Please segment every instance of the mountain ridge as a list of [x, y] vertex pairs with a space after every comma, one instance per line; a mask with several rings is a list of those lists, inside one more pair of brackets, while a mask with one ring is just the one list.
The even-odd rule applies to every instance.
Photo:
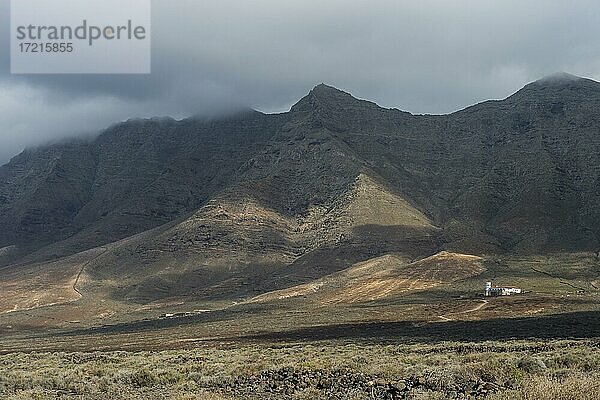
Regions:
[[[600, 105], [600, 83], [566, 74], [541, 78], [503, 100], [484, 102], [450, 114], [436, 116], [418, 115], [382, 107], [325, 84], [317, 85], [285, 114], [266, 114], [248, 109], [224, 118], [190, 118], [178, 121], [167, 118], [132, 120], [112, 126], [94, 140], [63, 143], [25, 151], [0, 168], [0, 223], [10, 228], [0, 233], [0, 248], [16, 246], [21, 252], [11, 251], [11, 259], [38, 251], [66, 240], [63, 251], [50, 250], [40, 259], [58, 257], [119, 240], [191, 214], [224, 189], [251, 194], [262, 204], [290, 216], [305, 214], [311, 206], [332, 204], [362, 172], [377, 176], [440, 226], [452, 227], [450, 237], [465, 230], [490, 242], [499, 242], [494, 251], [554, 247], [565, 238], [569, 248], [594, 248], [600, 235], [589, 221], [597, 221], [598, 213], [590, 209], [598, 195], [586, 188], [598, 178], [595, 127], [600, 126], [600, 119], [592, 111]], [[538, 215], [529, 205], [525, 197], [542, 197], [552, 216]], [[584, 204], [580, 213], [564, 212], [572, 202]], [[511, 222], [525, 217], [525, 230]], [[532, 154], [544, 161], [542, 167], [531, 162]], [[551, 230], [569, 231], [552, 240]], [[593, 161], [587, 170], [582, 160]]]
[[[600, 91], [597, 84], [569, 80], [548, 91], [530, 86], [501, 101], [485, 102], [449, 115], [427, 116], [383, 108], [326, 85], [317, 86], [286, 113], [268, 114], [246, 110], [229, 117], [133, 120], [112, 126], [96, 139], [51, 145], [22, 153], [0, 169], [0, 261], [0, 291], [9, 293], [0, 304], [0, 312], [20, 317], [19, 309], [42, 315], [36, 323], [48, 324], [44, 309], [57, 320], [103, 321], [145, 317], [164, 307], [224, 310], [238, 303], [264, 310], [287, 303], [310, 307], [362, 305], [366, 302], [394, 303], [405, 296], [411, 307], [427, 296], [423, 313], [442, 291], [479, 286], [481, 281], [507, 272], [500, 259], [519, 259], [569, 253], [594, 255], [600, 248], [600, 173]], [[528, 266], [515, 269], [516, 277], [531, 273]]]

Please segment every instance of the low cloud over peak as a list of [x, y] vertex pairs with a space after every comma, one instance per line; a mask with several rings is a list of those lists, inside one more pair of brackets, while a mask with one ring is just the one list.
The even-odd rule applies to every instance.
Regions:
[[447, 113], [489, 98], [503, 98], [530, 82], [555, 71], [566, 71], [596, 79], [600, 78], [600, 55], [596, 41], [600, 29], [594, 16], [600, 14], [600, 4], [594, 1], [578, 0], [577, 5], [543, 0], [521, 1], [440, 1], [402, 2], [387, 0], [375, 2], [351, 2], [336, 0], [328, 2], [263, 0], [256, 2], [225, 0], [192, 1], [191, 0], [153, 1], [152, 75], [10, 75], [8, 57], [9, 19], [8, 0], [0, 1], [0, 164], [25, 147], [60, 137], [94, 132], [114, 122], [134, 117], [168, 115], [179, 118], [191, 115], [216, 113], [245, 106], [268, 112], [286, 111], [317, 82], [324, 82], [387, 107], [395, 107], [416, 113]]

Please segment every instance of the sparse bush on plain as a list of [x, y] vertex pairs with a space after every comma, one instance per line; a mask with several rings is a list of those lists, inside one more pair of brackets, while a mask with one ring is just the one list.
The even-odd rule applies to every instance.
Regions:
[[76, 399], [95, 400], [174, 399], [178, 400], [283, 399], [295, 400], [324, 399], [374, 399], [401, 398], [413, 399], [472, 398], [539, 400], [577, 400], [600, 399], [600, 347], [597, 342], [586, 340], [544, 342], [518, 341], [474, 343], [402, 344], [389, 345], [332, 342], [315, 345], [240, 345], [224, 349], [212, 348], [135, 353], [117, 352], [27, 354], [19, 353], [0, 356], [0, 399]]

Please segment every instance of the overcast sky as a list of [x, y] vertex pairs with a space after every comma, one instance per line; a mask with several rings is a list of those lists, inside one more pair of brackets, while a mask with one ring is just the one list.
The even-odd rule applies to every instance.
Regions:
[[324, 82], [389, 107], [395, 107], [415, 113], [448, 113], [489, 98], [504, 98], [527, 83], [548, 74], [563, 71], [600, 80], [600, 3], [596, 0], [473, 0], [469, 1], [335, 0], [157, 0], [153, 1], [152, 50], [152, 75], [11, 75], [9, 65], [9, 0], [0, 0], [0, 164], [25, 147], [61, 137], [94, 132], [115, 121], [157, 115], [180, 117], [244, 105], [268, 112], [285, 111], [315, 85]]

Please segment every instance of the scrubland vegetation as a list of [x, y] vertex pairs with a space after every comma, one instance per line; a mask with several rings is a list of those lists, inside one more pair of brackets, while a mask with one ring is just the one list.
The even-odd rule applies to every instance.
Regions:
[[404, 399], [483, 398], [495, 399], [600, 399], [600, 343], [592, 340], [580, 341], [561, 340], [547, 342], [521, 341], [470, 343], [447, 342], [433, 345], [415, 344], [377, 344], [329, 342], [316, 342], [304, 345], [227, 345], [187, 350], [129, 353], [123, 352], [25, 354], [17, 353], [0, 356], [0, 398], [7, 399], [280, 399]]

